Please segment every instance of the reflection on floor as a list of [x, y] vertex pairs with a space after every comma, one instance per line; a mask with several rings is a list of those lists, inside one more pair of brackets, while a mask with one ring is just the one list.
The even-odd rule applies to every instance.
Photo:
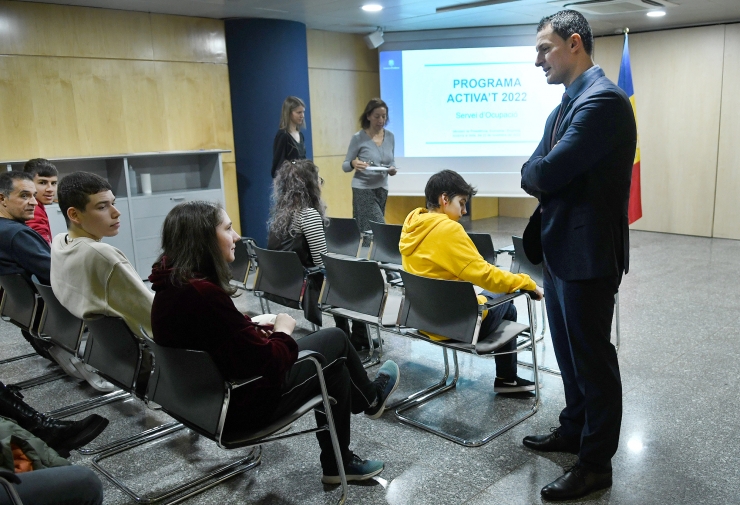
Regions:
[[[624, 389], [624, 411], [620, 448], [614, 460], [614, 486], [583, 501], [602, 504], [714, 504], [737, 503], [740, 461], [736, 438], [740, 428], [740, 372], [740, 301], [731, 292], [740, 276], [740, 242], [632, 231], [631, 271], [624, 279], [621, 291], [622, 346], [619, 353]], [[374, 422], [360, 415], [353, 418], [353, 450], [361, 456], [386, 461], [386, 471], [369, 483], [350, 486], [349, 502], [364, 504], [468, 504], [527, 505], [540, 502], [539, 490], [576, 459], [569, 455], [539, 455], [521, 446], [522, 436], [549, 431], [564, 403], [559, 377], [543, 374], [543, 406], [533, 417], [482, 448], [465, 448], [398, 422], [391, 412]], [[315, 437], [305, 436], [264, 447], [263, 465], [188, 501], [201, 504], [332, 504], [338, 496], [337, 488], [322, 486]], [[160, 489], [241, 454], [218, 450], [213, 443], [186, 430], [173, 437], [107, 460], [105, 465], [139, 491]], [[477, 434], [526, 407], [526, 400], [497, 397], [492, 391], [495, 369], [493, 361], [460, 356], [461, 378], [457, 390], [430, 402], [414, 414], [460, 432]], [[399, 363], [403, 376], [397, 396], [403, 396], [434, 381], [442, 373], [441, 349], [384, 333], [386, 355]], [[97, 409], [112, 422], [94, 445], [168, 421], [166, 414], [145, 409], [141, 404], [130, 400]], [[27, 402], [44, 412], [92, 395], [88, 387], [66, 378], [24, 392]], [[519, 219], [494, 218], [473, 222], [472, 229], [492, 233], [496, 248], [511, 244], [510, 235], [520, 233], [527, 221]], [[0, 366], [0, 379], [10, 384], [39, 374], [47, 367], [41, 358]], [[19, 354], [28, 348], [15, 327], [0, 321], [0, 359]], [[107, 505], [133, 502], [104, 480]], [[240, 308], [255, 314], [260, 306], [251, 293], [235, 299]], [[545, 366], [556, 367], [548, 335], [540, 349]], [[288, 311], [300, 321], [299, 337], [308, 333], [308, 324], [294, 311]], [[91, 457], [72, 454], [74, 464], [88, 465]], [[531, 378], [531, 372], [520, 367], [520, 375]], [[499, 258], [505, 267], [509, 258]]]

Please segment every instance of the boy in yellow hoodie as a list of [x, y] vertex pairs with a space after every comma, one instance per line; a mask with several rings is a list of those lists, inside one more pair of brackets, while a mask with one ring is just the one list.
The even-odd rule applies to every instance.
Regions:
[[[427, 183], [425, 190], [426, 208], [417, 208], [408, 215], [404, 223], [399, 245], [404, 270], [413, 274], [432, 278], [467, 281], [485, 290], [480, 294], [489, 299], [494, 299], [497, 293], [509, 293], [519, 290], [529, 291], [534, 299], [542, 299], [543, 292], [529, 276], [504, 271], [489, 263], [480, 254], [458, 220], [466, 213], [466, 203], [477, 191], [456, 172], [445, 170], [433, 175]], [[516, 352], [495, 357], [497, 374], [494, 384], [494, 393], [516, 393], [534, 390], [534, 383], [517, 376]], [[481, 340], [495, 330], [502, 320], [517, 321], [516, 307], [510, 301], [487, 311], [480, 329]], [[502, 352], [515, 350], [517, 344], [515, 338], [499, 350]]]

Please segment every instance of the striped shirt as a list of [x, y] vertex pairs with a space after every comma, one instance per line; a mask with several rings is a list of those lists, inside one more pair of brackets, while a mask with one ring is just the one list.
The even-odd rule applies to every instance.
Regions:
[[323, 267], [323, 262], [320, 254], [328, 252], [325, 236], [324, 225], [321, 217], [318, 211], [313, 208], [304, 208], [297, 216], [296, 220], [292, 223], [292, 227], [295, 231], [304, 235], [308, 244], [310, 252], [314, 265], [319, 267]]

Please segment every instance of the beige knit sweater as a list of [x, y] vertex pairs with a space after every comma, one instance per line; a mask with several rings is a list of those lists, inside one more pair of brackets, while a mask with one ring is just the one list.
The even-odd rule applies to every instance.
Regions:
[[140, 324], [151, 337], [151, 311], [154, 295], [147, 287], [122, 252], [111, 245], [88, 238], [69, 239], [65, 232], [54, 237], [51, 250], [51, 286], [60, 303], [78, 318], [88, 318], [94, 315], [103, 315], [123, 318], [131, 330], [137, 335], [141, 335]]

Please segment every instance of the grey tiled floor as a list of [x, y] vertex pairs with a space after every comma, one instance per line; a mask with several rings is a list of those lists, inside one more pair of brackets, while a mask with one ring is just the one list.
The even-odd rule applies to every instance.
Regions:
[[[740, 342], [739, 338], [740, 302], [733, 292], [740, 278], [740, 242], [632, 231], [631, 271], [623, 280], [620, 296], [622, 344], [619, 353], [624, 389], [624, 411], [620, 448], [614, 460], [614, 486], [609, 490], [591, 496], [585, 502], [603, 504], [740, 504], [740, 454], [736, 435], [740, 429]], [[374, 422], [358, 415], [353, 418], [353, 449], [362, 456], [386, 461], [386, 471], [369, 483], [350, 486], [349, 502], [367, 504], [472, 504], [523, 505], [540, 503], [539, 489], [562, 473], [562, 467], [574, 462], [574, 455], [540, 455], [523, 448], [520, 440], [527, 434], [548, 432], [563, 405], [562, 386], [558, 377], [543, 373], [542, 407], [533, 417], [481, 448], [465, 448], [398, 422], [390, 411]], [[264, 447], [262, 466], [192, 499], [187, 503], [332, 504], [339, 494], [336, 488], [321, 485], [315, 438], [307, 435]], [[498, 398], [491, 392], [495, 371], [493, 361], [460, 356], [461, 376], [458, 389], [432, 401], [413, 414], [462, 433], [480, 434], [489, 427], [527, 409], [527, 399]], [[106, 466], [139, 490], [158, 489], [239, 455], [216, 449], [212, 442], [184, 430], [173, 437], [107, 460]], [[402, 375], [399, 398], [431, 382], [441, 374], [441, 350], [391, 334], [384, 334], [386, 355], [400, 364]], [[167, 421], [167, 416], [132, 401], [98, 408], [112, 423], [95, 444]], [[44, 412], [91, 395], [87, 387], [66, 379], [26, 391], [27, 402]], [[492, 233], [496, 247], [510, 245], [510, 235], [521, 233], [526, 221], [519, 219], [495, 218], [473, 222], [472, 229]], [[8, 384], [36, 375], [48, 367], [37, 358], [0, 367], [0, 378]], [[27, 347], [16, 328], [0, 321], [0, 358], [18, 354]], [[133, 502], [105, 481], [106, 505]], [[250, 293], [235, 300], [241, 309], [257, 313], [259, 305]], [[543, 364], [556, 368], [548, 335], [540, 349]], [[89, 466], [90, 457], [73, 453], [72, 462]], [[297, 337], [308, 333], [308, 325], [293, 311], [301, 327]], [[531, 372], [520, 367], [520, 375], [531, 378]], [[310, 426], [310, 418], [296, 424]]]

